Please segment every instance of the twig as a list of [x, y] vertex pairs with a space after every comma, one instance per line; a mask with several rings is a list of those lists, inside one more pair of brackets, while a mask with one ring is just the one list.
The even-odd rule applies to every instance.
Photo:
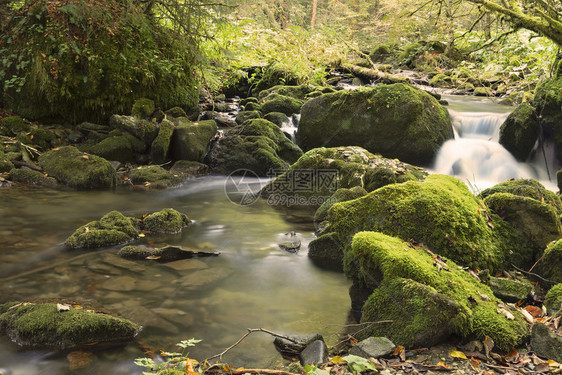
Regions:
[[551, 284], [557, 284], [557, 282], [550, 280], [544, 278], [539, 275], [538, 274], [523, 270], [519, 268], [513, 264], [510, 265], [515, 268], [518, 271], [531, 276], [535, 277], [544, 282]]
[[295, 375], [292, 373], [280, 370], [264, 369], [238, 369], [233, 371], [232, 370], [231, 374], [236, 375], [240, 375], [248, 373], [253, 374], [277, 375]]

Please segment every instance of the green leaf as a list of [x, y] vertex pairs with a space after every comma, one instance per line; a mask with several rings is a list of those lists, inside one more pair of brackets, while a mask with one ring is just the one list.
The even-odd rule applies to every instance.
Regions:
[[365, 358], [353, 355], [348, 355], [342, 358], [348, 363], [348, 368], [354, 373], [359, 373], [365, 370], [370, 370], [377, 371], [375, 366], [372, 362]]

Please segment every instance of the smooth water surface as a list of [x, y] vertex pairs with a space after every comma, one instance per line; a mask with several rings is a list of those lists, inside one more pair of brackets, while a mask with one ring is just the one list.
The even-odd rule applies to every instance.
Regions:
[[[135, 357], [143, 356], [138, 344], [176, 352], [175, 343], [192, 337], [204, 340], [190, 351], [190, 355], [200, 360], [221, 352], [244, 334], [247, 328], [263, 328], [287, 334], [322, 333], [329, 344], [335, 343], [346, 322], [349, 309], [348, 284], [343, 274], [319, 269], [307, 258], [307, 245], [313, 238], [313, 226], [291, 223], [261, 200], [249, 206], [233, 204], [225, 193], [225, 177], [210, 176], [186, 182], [181, 188], [164, 191], [130, 191], [80, 192], [29, 188], [18, 186], [0, 191], [0, 293], [22, 300], [29, 298], [63, 298], [102, 305], [105, 309], [144, 325], [137, 342], [124, 347], [95, 353], [96, 360], [87, 368], [73, 372], [81, 374], [140, 374], [141, 370], [132, 363]], [[118, 247], [95, 250], [67, 250], [62, 243], [76, 228], [115, 209], [132, 216], [171, 207], [187, 214], [195, 222], [179, 235], [148, 235], [136, 242], [154, 246], [172, 244], [200, 250], [221, 251], [220, 256], [185, 260], [164, 264], [151, 261], [128, 261], [117, 256]], [[22, 350], [6, 337], [0, 337], [0, 368], [6, 368], [14, 374], [69, 374], [66, 355], [34, 350]], [[225, 356], [224, 360], [235, 366], [267, 366], [280, 360], [269, 335], [255, 333]], [[302, 240], [302, 247], [297, 254], [286, 252], [278, 246], [292, 230]]]

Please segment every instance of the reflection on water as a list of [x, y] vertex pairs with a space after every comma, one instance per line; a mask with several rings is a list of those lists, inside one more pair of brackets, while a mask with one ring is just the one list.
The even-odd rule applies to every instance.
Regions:
[[[250, 206], [234, 205], [224, 194], [225, 177], [208, 177], [188, 182], [183, 188], [160, 192], [130, 191], [102, 192], [83, 192], [30, 189], [17, 187], [0, 191], [0, 237], [0, 294], [26, 298], [67, 298], [101, 304], [109, 310], [144, 325], [138, 340], [149, 346], [175, 351], [174, 343], [193, 337], [205, 340], [189, 352], [193, 357], [201, 359], [218, 353], [233, 343], [250, 328], [261, 327], [289, 334], [322, 333], [330, 343], [335, 343], [349, 310], [348, 283], [342, 274], [321, 270], [312, 265], [307, 258], [307, 245], [313, 238], [313, 228], [289, 222], [261, 200]], [[172, 244], [204, 250], [218, 250], [222, 254], [218, 257], [191, 259], [164, 264], [147, 261], [128, 261], [116, 256], [117, 248], [94, 250], [66, 250], [62, 243], [76, 228], [114, 209], [131, 216], [158, 210], [169, 206], [187, 214], [195, 223], [178, 235], [147, 236], [138, 242], [153, 246]], [[68, 372], [68, 363], [63, 355], [40, 351], [22, 351], [3, 336], [0, 340], [1, 367], [11, 369], [13, 374], [63, 374]], [[280, 359], [272, 344], [272, 338], [264, 334], [254, 334], [224, 359], [235, 366], [265, 366]], [[142, 355], [137, 344], [96, 354], [97, 361], [82, 373], [140, 374], [140, 369], [133, 365], [133, 359]], [[292, 230], [298, 233], [303, 244], [299, 253], [291, 254], [278, 247], [279, 239]]]

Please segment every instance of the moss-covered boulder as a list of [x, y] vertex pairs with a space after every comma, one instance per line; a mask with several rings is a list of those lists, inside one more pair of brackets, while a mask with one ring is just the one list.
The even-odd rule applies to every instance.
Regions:
[[[360, 147], [336, 147], [332, 148], [319, 148], [308, 151], [286, 172], [278, 176], [264, 187], [260, 195], [267, 199], [270, 204], [296, 207], [301, 206], [317, 209], [335, 193], [340, 187], [349, 189], [357, 186], [365, 188], [379, 187], [387, 183], [394, 183], [412, 180], [422, 180], [427, 174], [425, 170], [396, 160], [388, 159], [375, 155]], [[379, 179], [380, 174], [393, 178]]]
[[58, 305], [54, 303], [22, 303], [12, 302], [0, 305], [0, 332], [5, 334], [20, 345], [26, 347], [47, 347], [52, 349], [67, 350], [83, 347], [90, 348], [94, 345], [122, 345], [133, 340], [141, 327], [128, 320], [112, 316], [105, 313], [100, 313], [87, 309], [78, 309], [68, 305]]
[[504, 278], [491, 277], [487, 280], [487, 284], [493, 292], [495, 296], [503, 301], [511, 303], [515, 303], [519, 301], [526, 300], [528, 296], [530, 296], [534, 288], [532, 284], [528, 281]]
[[157, 105], [167, 108], [178, 105], [184, 107], [197, 104], [198, 90], [192, 70], [196, 48], [146, 12], [143, 4], [108, 1], [100, 1], [93, 5], [85, 2], [55, 3], [45, 0], [32, 0], [19, 7], [3, 7], [6, 16], [2, 25], [3, 31], [0, 37], [0, 44], [12, 53], [3, 55], [3, 63], [0, 67], [0, 86], [7, 88], [0, 93], [0, 99], [4, 107], [33, 121], [41, 117], [60, 118], [75, 123], [88, 119], [105, 121], [111, 114], [129, 112], [136, 99], [145, 97], [157, 101]]
[[130, 241], [137, 237], [138, 233], [138, 220], [128, 217], [117, 211], [111, 211], [105, 215], [99, 220], [90, 222], [80, 227], [69, 237], [65, 241], [65, 245], [70, 248], [97, 248], [110, 246], [125, 243]]
[[140, 143], [142, 151], [144, 151], [144, 143], [138, 140], [133, 135], [128, 134], [122, 135], [110, 136], [91, 146], [87, 147], [79, 147], [84, 151], [99, 156], [107, 160], [125, 162], [135, 162], [137, 154], [134, 150], [133, 143]]
[[0, 135], [9, 136], [13, 136], [23, 131], [27, 131], [29, 128], [29, 124], [26, 123], [21, 117], [17, 116], [11, 116], [3, 118], [0, 122]]
[[517, 179], [513, 180], [509, 180], [495, 185], [482, 191], [479, 195], [480, 198], [485, 198], [496, 193], [507, 193], [523, 197], [531, 198], [531, 199], [546, 203], [552, 206], [556, 209], [557, 213], [562, 214], [562, 201], [558, 195], [544, 187], [539, 181], [532, 179]]
[[171, 142], [172, 137], [174, 132], [174, 125], [171, 121], [164, 119], [159, 125], [159, 129], [158, 134], [152, 143], [150, 150], [151, 157], [153, 162], [157, 164], [162, 164], [166, 161]]
[[206, 120], [196, 123], [183, 123], [175, 128], [171, 141], [170, 150], [170, 154], [174, 160], [188, 160], [201, 162], [209, 150], [211, 139], [217, 131], [217, 123], [213, 120]]
[[168, 171], [160, 166], [152, 165], [147, 166], [141, 166], [131, 171], [129, 178], [134, 185], [143, 185], [148, 188], [163, 189], [179, 185], [184, 179], [179, 175]]
[[36, 146], [42, 150], [47, 150], [53, 147], [60, 146], [61, 143], [54, 131], [44, 126], [33, 126], [29, 131], [29, 135], [30, 143]]
[[278, 126], [264, 119], [249, 120], [238, 126], [224, 132], [224, 139], [215, 144], [206, 159], [212, 170], [221, 173], [228, 174], [240, 169], [246, 169], [252, 171], [260, 176], [265, 176], [285, 170], [302, 155], [302, 151], [288, 139]]
[[325, 93], [336, 91], [330, 87], [322, 87], [309, 84], [302, 84], [294, 86], [288, 85], [278, 85], [265, 90], [259, 91], [258, 98], [263, 101], [273, 94], [275, 94], [290, 97], [296, 99], [303, 100], [310, 94], [317, 91], [326, 91]]
[[273, 112], [278, 112], [283, 113], [288, 116], [295, 113], [299, 113], [304, 101], [296, 99], [292, 97], [278, 94], [274, 93], [267, 96], [264, 100], [265, 101], [261, 106], [261, 112], [265, 114]]
[[562, 77], [558, 77], [551, 79], [547, 79], [537, 86], [532, 104], [536, 109], [536, 113], [541, 114], [541, 125], [551, 134], [555, 144], [556, 155], [558, 160], [562, 160], [562, 97], [560, 94], [562, 91]]
[[147, 231], [159, 233], [179, 233], [184, 227], [188, 226], [191, 222], [187, 215], [183, 214], [172, 208], [167, 208], [157, 212], [147, 215], [142, 221], [142, 228]]
[[[375, 232], [360, 232], [354, 236], [350, 250], [358, 266], [353, 268], [359, 271], [352, 278], [362, 277], [364, 284], [378, 286], [364, 305], [361, 321], [365, 323], [388, 320], [392, 322], [383, 324], [374, 324], [359, 334], [359, 338], [385, 336], [398, 345], [402, 345], [408, 348], [433, 345], [453, 334], [466, 338], [474, 338], [482, 340], [487, 336], [493, 339], [496, 347], [501, 350], [508, 350], [522, 344], [528, 337], [527, 323], [521, 313], [504, 305], [500, 305], [500, 301], [494, 297], [491, 290], [453, 262], [446, 259], [436, 260], [422, 248], [409, 247], [403, 240]], [[510, 313], [513, 319], [508, 318], [504, 312]]]
[[4, 153], [0, 153], [0, 173], [10, 172], [14, 167], [14, 164], [6, 157]]
[[314, 222], [321, 222], [327, 219], [328, 210], [336, 203], [348, 201], [364, 196], [368, 193], [362, 186], [356, 186], [350, 189], [346, 188], [340, 188], [325, 202], [317, 209], [314, 218]]
[[240, 111], [237, 115], [235, 120], [237, 124], [241, 124], [248, 120], [254, 119], [258, 119], [262, 117], [262, 113], [260, 111], [254, 110], [252, 111]]
[[290, 120], [286, 114], [279, 112], [271, 112], [264, 115], [264, 119], [265, 119], [275, 124], [280, 127], [282, 127], [290, 123]]
[[558, 283], [551, 288], [547, 293], [545, 297], [544, 303], [549, 313], [556, 313], [562, 310], [562, 283]]
[[185, 179], [197, 177], [204, 176], [209, 174], [209, 167], [205, 164], [197, 162], [185, 160], [178, 160], [170, 169], [170, 174], [177, 175]]
[[322, 235], [310, 242], [308, 246], [308, 256], [312, 261], [312, 262], [320, 267], [330, 269], [341, 271], [343, 270], [343, 246], [335, 233], [328, 233], [323, 235]]
[[51, 150], [42, 154], [38, 160], [41, 167], [51, 176], [55, 178], [63, 184], [78, 189], [98, 189], [111, 188], [115, 187], [117, 181], [117, 177], [115, 169], [108, 161], [100, 157], [82, 152], [72, 146], [66, 146], [60, 148]]
[[371, 89], [351, 91], [341, 91], [311, 99], [301, 108], [301, 118], [296, 136], [297, 143], [304, 151], [315, 147], [360, 146], [373, 153], [379, 153], [388, 158], [397, 158], [405, 162], [426, 166], [432, 162], [436, 153], [445, 141], [453, 137], [452, 125], [447, 110], [432, 96], [424, 91], [405, 84], [382, 85]]
[[151, 145], [158, 133], [158, 129], [155, 123], [147, 120], [143, 120], [132, 116], [113, 115], [110, 119], [109, 124], [113, 129], [117, 129], [130, 134], [142, 141], [147, 147]]
[[140, 98], [135, 101], [132, 108], [131, 112], [132, 116], [142, 119], [150, 120], [150, 116], [154, 113], [155, 108], [155, 104], [153, 100], [145, 98]]
[[329, 226], [325, 228], [325, 233], [336, 232], [342, 244], [347, 244], [355, 233], [365, 230], [376, 231], [401, 238], [406, 241], [412, 240], [426, 245], [435, 253], [446, 256], [458, 263], [476, 269], [487, 268], [494, 271], [509, 263], [524, 266], [533, 260], [533, 252], [522, 245], [514, 229], [495, 214], [488, 211], [483, 202], [472, 195], [467, 186], [454, 177], [439, 175], [429, 175], [424, 182], [414, 181], [384, 186], [363, 197], [351, 201], [334, 204], [328, 213]]
[[[558, 283], [562, 283], [562, 240], [559, 240], [554, 243], [549, 244], [544, 251], [544, 252], [534, 268], [534, 271], [546, 279]], [[546, 287], [550, 287], [550, 285], [545, 285]]]
[[517, 159], [521, 161], [527, 160], [535, 144], [540, 131], [538, 119], [534, 107], [527, 103], [523, 103], [513, 112], [512, 112], [501, 126], [499, 142]]
[[10, 177], [12, 181], [24, 183], [29, 185], [44, 186], [56, 186], [57, 182], [55, 178], [49, 177], [38, 171], [33, 170], [25, 168], [19, 169], [12, 169], [10, 172]]

